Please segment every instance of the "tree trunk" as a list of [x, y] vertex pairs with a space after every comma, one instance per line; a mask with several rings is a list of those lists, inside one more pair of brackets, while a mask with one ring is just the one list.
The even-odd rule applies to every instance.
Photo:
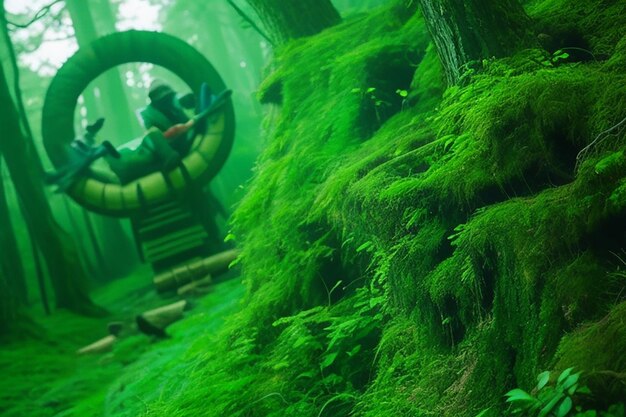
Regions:
[[445, 71], [447, 80], [450, 85], [457, 84], [469, 64], [473, 61], [510, 55], [520, 49], [529, 46], [531, 42], [531, 37], [529, 33], [530, 20], [518, 0], [418, 0], [421, 10]]
[[[119, 70], [113, 69], [103, 74], [101, 80], [96, 80], [95, 86], [98, 90], [104, 113], [100, 116], [106, 118], [106, 123], [101, 135], [111, 138], [113, 144], [120, 145], [141, 134], [140, 126], [130, 107], [124, 88]], [[67, 0], [66, 5], [74, 26], [75, 36], [80, 47], [84, 46], [97, 39], [99, 35], [94, 22], [89, 2], [81, 0]], [[104, 18], [106, 13], [101, 13]]]
[[26, 137], [21, 130], [20, 119], [10, 93], [3, 67], [0, 65], [0, 109], [0, 125], [2, 129], [0, 139], [0, 152], [4, 155], [14, 186], [23, 204], [25, 219], [31, 226], [35, 240], [42, 251], [47, 264], [58, 307], [65, 308], [84, 314], [96, 314], [104, 312], [92, 303], [86, 292], [87, 276], [79, 261], [75, 247], [71, 244], [71, 240], [55, 221], [43, 189], [41, 165], [32, 143], [32, 138]]
[[19, 305], [25, 303], [27, 298], [25, 274], [17, 244], [6, 198], [4, 187], [4, 178], [0, 174], [0, 288], [0, 336], [7, 331], [10, 323], [16, 316]]
[[[88, 115], [96, 114], [98, 108], [102, 113], [90, 119], [91, 123], [98, 117], [104, 116], [107, 120], [101, 133], [101, 137], [112, 137], [115, 144], [119, 145], [142, 133], [138, 121], [131, 109], [119, 69], [115, 68], [103, 74], [103, 79], [95, 81], [100, 93], [101, 106], [95, 107], [92, 101], [85, 100]], [[101, 244], [104, 255], [104, 261], [113, 262], [108, 265], [101, 265], [102, 269], [109, 272], [108, 279], [126, 275], [138, 262], [134, 247], [129, 238], [124, 232], [120, 220], [116, 218], [105, 218], [98, 215], [94, 218], [85, 214], [85, 220], [92, 239], [100, 238], [92, 242], [94, 246]], [[89, 2], [81, 0], [66, 0], [66, 6], [70, 14], [79, 46], [83, 46], [103, 35], [115, 32], [115, 16], [108, 0], [100, 0]], [[101, 259], [103, 255], [96, 253]]]
[[4, 178], [0, 178], [0, 274], [4, 275], [9, 288], [9, 294], [14, 297], [16, 302], [22, 304], [26, 303], [27, 297], [26, 277], [22, 262], [22, 258], [19, 251], [17, 239], [16, 239], [4, 187]]
[[275, 46], [280, 46], [292, 39], [316, 34], [328, 27], [335, 25], [341, 21], [340, 15], [329, 0], [246, 0], [259, 16]]

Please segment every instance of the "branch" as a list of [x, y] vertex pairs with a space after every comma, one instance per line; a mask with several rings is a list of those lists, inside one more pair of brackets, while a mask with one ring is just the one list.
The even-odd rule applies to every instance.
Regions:
[[264, 39], [268, 41], [270, 45], [274, 46], [274, 42], [266, 35], [246, 13], [235, 4], [233, 0], [227, 0], [228, 4], [236, 11], [236, 13], [248, 23], [249, 23], [254, 30], [261, 35]]
[[593, 147], [604, 141], [613, 131], [617, 130], [619, 136], [622, 126], [626, 125], [626, 117], [620, 121], [620, 122], [597, 135], [593, 141], [586, 146], [577, 154], [576, 161], [576, 168], [579, 167], [583, 159], [592, 147]]
[[7, 23], [6, 24], [20, 29], [27, 28], [34, 23], [47, 15], [52, 7], [57, 4], [65, 0], [55, 0], [47, 5], [43, 7], [38, 11], [35, 14], [31, 20], [24, 24], [15, 23], [7, 19], [6, 16], [3, 16], [3, 20]]
[[[18, 65], [17, 57], [14, 46], [8, 31], [8, 27], [3, 24], [1, 28], [2, 34], [5, 39], [9, 55], [11, 67], [13, 74], [15, 101], [16, 99], [17, 109], [21, 117], [21, 124], [27, 137], [32, 140], [33, 136], [28, 119], [21, 93], [20, 77], [20, 73]], [[3, 9], [0, 16], [3, 20], [7, 20]], [[43, 170], [40, 159], [39, 161], [39, 168]]]

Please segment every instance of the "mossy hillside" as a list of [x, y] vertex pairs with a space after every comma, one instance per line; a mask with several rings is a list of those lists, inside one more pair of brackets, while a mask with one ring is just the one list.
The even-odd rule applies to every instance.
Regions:
[[[406, 57], [404, 64], [410, 70], [409, 57], [422, 55], [427, 47], [427, 39], [420, 21], [402, 6], [381, 13], [333, 28], [308, 41], [294, 42], [279, 55], [275, 72], [266, 81], [264, 96], [267, 100], [271, 91], [281, 90], [281, 114], [274, 127], [274, 135], [258, 164], [256, 178], [235, 214], [235, 235], [243, 245], [242, 263], [247, 275], [250, 295], [261, 304], [273, 299], [278, 310], [263, 314], [264, 320], [325, 300], [324, 285], [331, 288], [337, 280], [349, 278], [339, 275], [320, 278], [319, 273], [338, 259], [338, 248], [341, 243], [326, 221], [318, 222], [310, 220], [316, 206], [317, 191], [326, 178], [342, 165], [340, 160], [368, 136], [362, 125], [362, 113], [374, 112], [375, 100], [363, 93], [370, 88], [377, 88], [377, 80], [371, 78], [373, 64], [383, 72], [387, 65], [398, 66], [397, 61]], [[406, 85], [398, 84], [377, 94], [402, 101], [394, 90], [409, 86], [410, 76], [405, 80]], [[389, 57], [390, 51], [399, 51], [390, 61], [376, 61], [381, 54]], [[277, 276], [290, 280], [278, 286], [272, 278]], [[270, 288], [277, 290], [275, 296], [261, 295]], [[399, 48], [407, 45], [417, 45], [408, 51]], [[386, 117], [384, 108], [379, 110], [379, 117]], [[369, 122], [376, 124], [378, 119], [374, 116]]]
[[[620, 262], [609, 252], [620, 252], [624, 237], [614, 231], [623, 225], [624, 178], [623, 136], [609, 139], [587, 153], [587, 162], [576, 169], [577, 153], [599, 133], [624, 118], [624, 74], [612, 55], [604, 62], [545, 63], [549, 53], [532, 49], [510, 58], [484, 61], [480, 71], [468, 76], [466, 86], [448, 89], [442, 98], [435, 53], [414, 10], [401, 4], [359, 20], [353, 20], [277, 51], [276, 66], [261, 92], [266, 101], [277, 103], [267, 148], [258, 163], [256, 176], [235, 215], [234, 235], [244, 250], [241, 259], [248, 291], [241, 311], [229, 319], [219, 336], [201, 335], [184, 357], [190, 381], [181, 388], [166, 389], [142, 411], [149, 415], [254, 415], [472, 416], [488, 406], [494, 416], [502, 409], [502, 393], [515, 386], [532, 387], [535, 375], [545, 368], [575, 366], [588, 371], [591, 362], [569, 363], [554, 360], [557, 347], [561, 358], [583, 358], [566, 352], [577, 346], [562, 335], [586, 323], [601, 322], [607, 313], [618, 324], [623, 311], [616, 307], [623, 282], [612, 273]], [[619, 374], [624, 371], [612, 352], [597, 352], [599, 368]], [[610, 44], [623, 22], [604, 36], [599, 29], [592, 32]], [[576, 14], [557, 16], [577, 25]], [[395, 90], [410, 88], [406, 100]], [[542, 15], [543, 23], [556, 18]], [[562, 1], [564, 11], [572, 4]]]

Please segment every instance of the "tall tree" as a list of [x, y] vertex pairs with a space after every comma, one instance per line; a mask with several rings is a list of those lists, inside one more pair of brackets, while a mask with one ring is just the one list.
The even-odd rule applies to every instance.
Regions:
[[[103, 74], [102, 82], [96, 82], [102, 104], [100, 108], [104, 113], [107, 119], [104, 134], [112, 132], [112, 137], [125, 139], [115, 143], [121, 144], [140, 134], [140, 127], [129, 104], [118, 69], [114, 69]], [[66, 0], [66, 6], [71, 18], [78, 44], [82, 47], [97, 39], [99, 35], [90, 6], [92, 2], [80, 0]], [[99, 16], [105, 19], [108, 26], [114, 25], [112, 14], [108, 5], [97, 1]]]
[[[95, 81], [95, 86], [100, 93], [97, 99], [92, 87], [87, 89], [84, 93], [86, 109], [91, 121], [104, 115], [111, 126], [106, 126], [101, 135], [115, 138], [121, 143], [141, 134], [138, 122], [130, 106], [119, 70], [115, 68], [103, 74], [103, 79]], [[92, 244], [97, 259], [104, 259], [108, 264], [101, 263], [100, 269], [109, 279], [127, 274], [138, 262], [136, 251], [128, 236], [124, 231], [120, 220], [97, 215], [93, 216], [88, 213], [84, 213], [85, 222]], [[115, 15], [108, 0], [92, 0], [88, 2], [73, 0], [66, 0], [66, 6], [72, 20], [77, 41], [81, 47], [95, 40], [101, 35], [115, 32]]]
[[[43, 175], [42, 166], [32, 140], [24, 126], [29, 126], [18, 110], [10, 90], [4, 66], [0, 65], [0, 127], [0, 153], [3, 155], [15, 189], [22, 203], [25, 219], [29, 224], [33, 233], [32, 237], [41, 249], [48, 268], [57, 306], [86, 314], [102, 314], [102, 310], [93, 304], [86, 290], [88, 278], [79, 260], [72, 240], [55, 221], [44, 190], [42, 181]], [[4, 32], [4, 36], [0, 42], [9, 42], [6, 30], [6, 21], [4, 11], [4, 1], [0, 0], [0, 29]], [[16, 68], [15, 57], [11, 55], [12, 67]], [[19, 91], [15, 91], [15, 96], [19, 95]]]
[[[5, 192], [4, 183], [4, 178], [0, 178], [0, 249], [0, 274], [4, 275], [7, 282], [10, 287], [10, 292], [17, 302], [21, 303], [25, 303], [27, 298], [26, 277], [16, 238], [12, 220]], [[0, 164], [2, 163], [1, 154], [0, 155]]]
[[522, 48], [528, 47], [532, 39], [529, 34], [530, 20], [518, 0], [419, 0], [419, 5], [445, 71], [447, 80], [450, 85], [457, 84], [467, 65], [471, 62], [493, 57], [507, 56]]
[[329, 0], [246, 0], [257, 13], [275, 46], [280, 46], [291, 39], [313, 35], [340, 22], [341, 18], [338, 12]]
[[0, 174], [0, 284], [0, 335], [7, 330], [9, 323], [15, 318], [18, 306], [26, 301], [26, 283], [24, 270], [18, 248], [10, 215], [4, 187], [4, 178]]

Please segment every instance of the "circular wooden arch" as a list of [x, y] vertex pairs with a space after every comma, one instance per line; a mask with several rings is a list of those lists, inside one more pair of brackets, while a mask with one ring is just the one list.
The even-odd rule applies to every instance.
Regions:
[[[60, 168], [68, 163], [68, 147], [76, 135], [74, 131], [74, 115], [79, 97], [90, 82], [109, 69], [119, 65], [135, 62], [151, 63], [165, 68], [177, 75], [198, 95], [202, 83], [206, 82], [212, 92], [221, 92], [226, 88], [224, 82], [209, 61], [195, 49], [180, 39], [163, 33], [143, 31], [126, 31], [102, 37], [76, 52], [59, 70], [49, 86], [45, 100], [42, 118], [42, 133], [45, 149], [55, 167]], [[171, 198], [177, 192], [190, 186], [208, 183], [222, 168], [232, 148], [235, 122], [232, 100], [228, 99], [206, 133], [195, 138], [191, 150], [182, 160], [180, 166], [168, 172], [155, 172], [123, 185], [89, 177], [81, 178], [68, 190], [68, 194], [78, 203], [91, 210], [102, 214], [119, 217], [131, 216], [148, 205]]]

